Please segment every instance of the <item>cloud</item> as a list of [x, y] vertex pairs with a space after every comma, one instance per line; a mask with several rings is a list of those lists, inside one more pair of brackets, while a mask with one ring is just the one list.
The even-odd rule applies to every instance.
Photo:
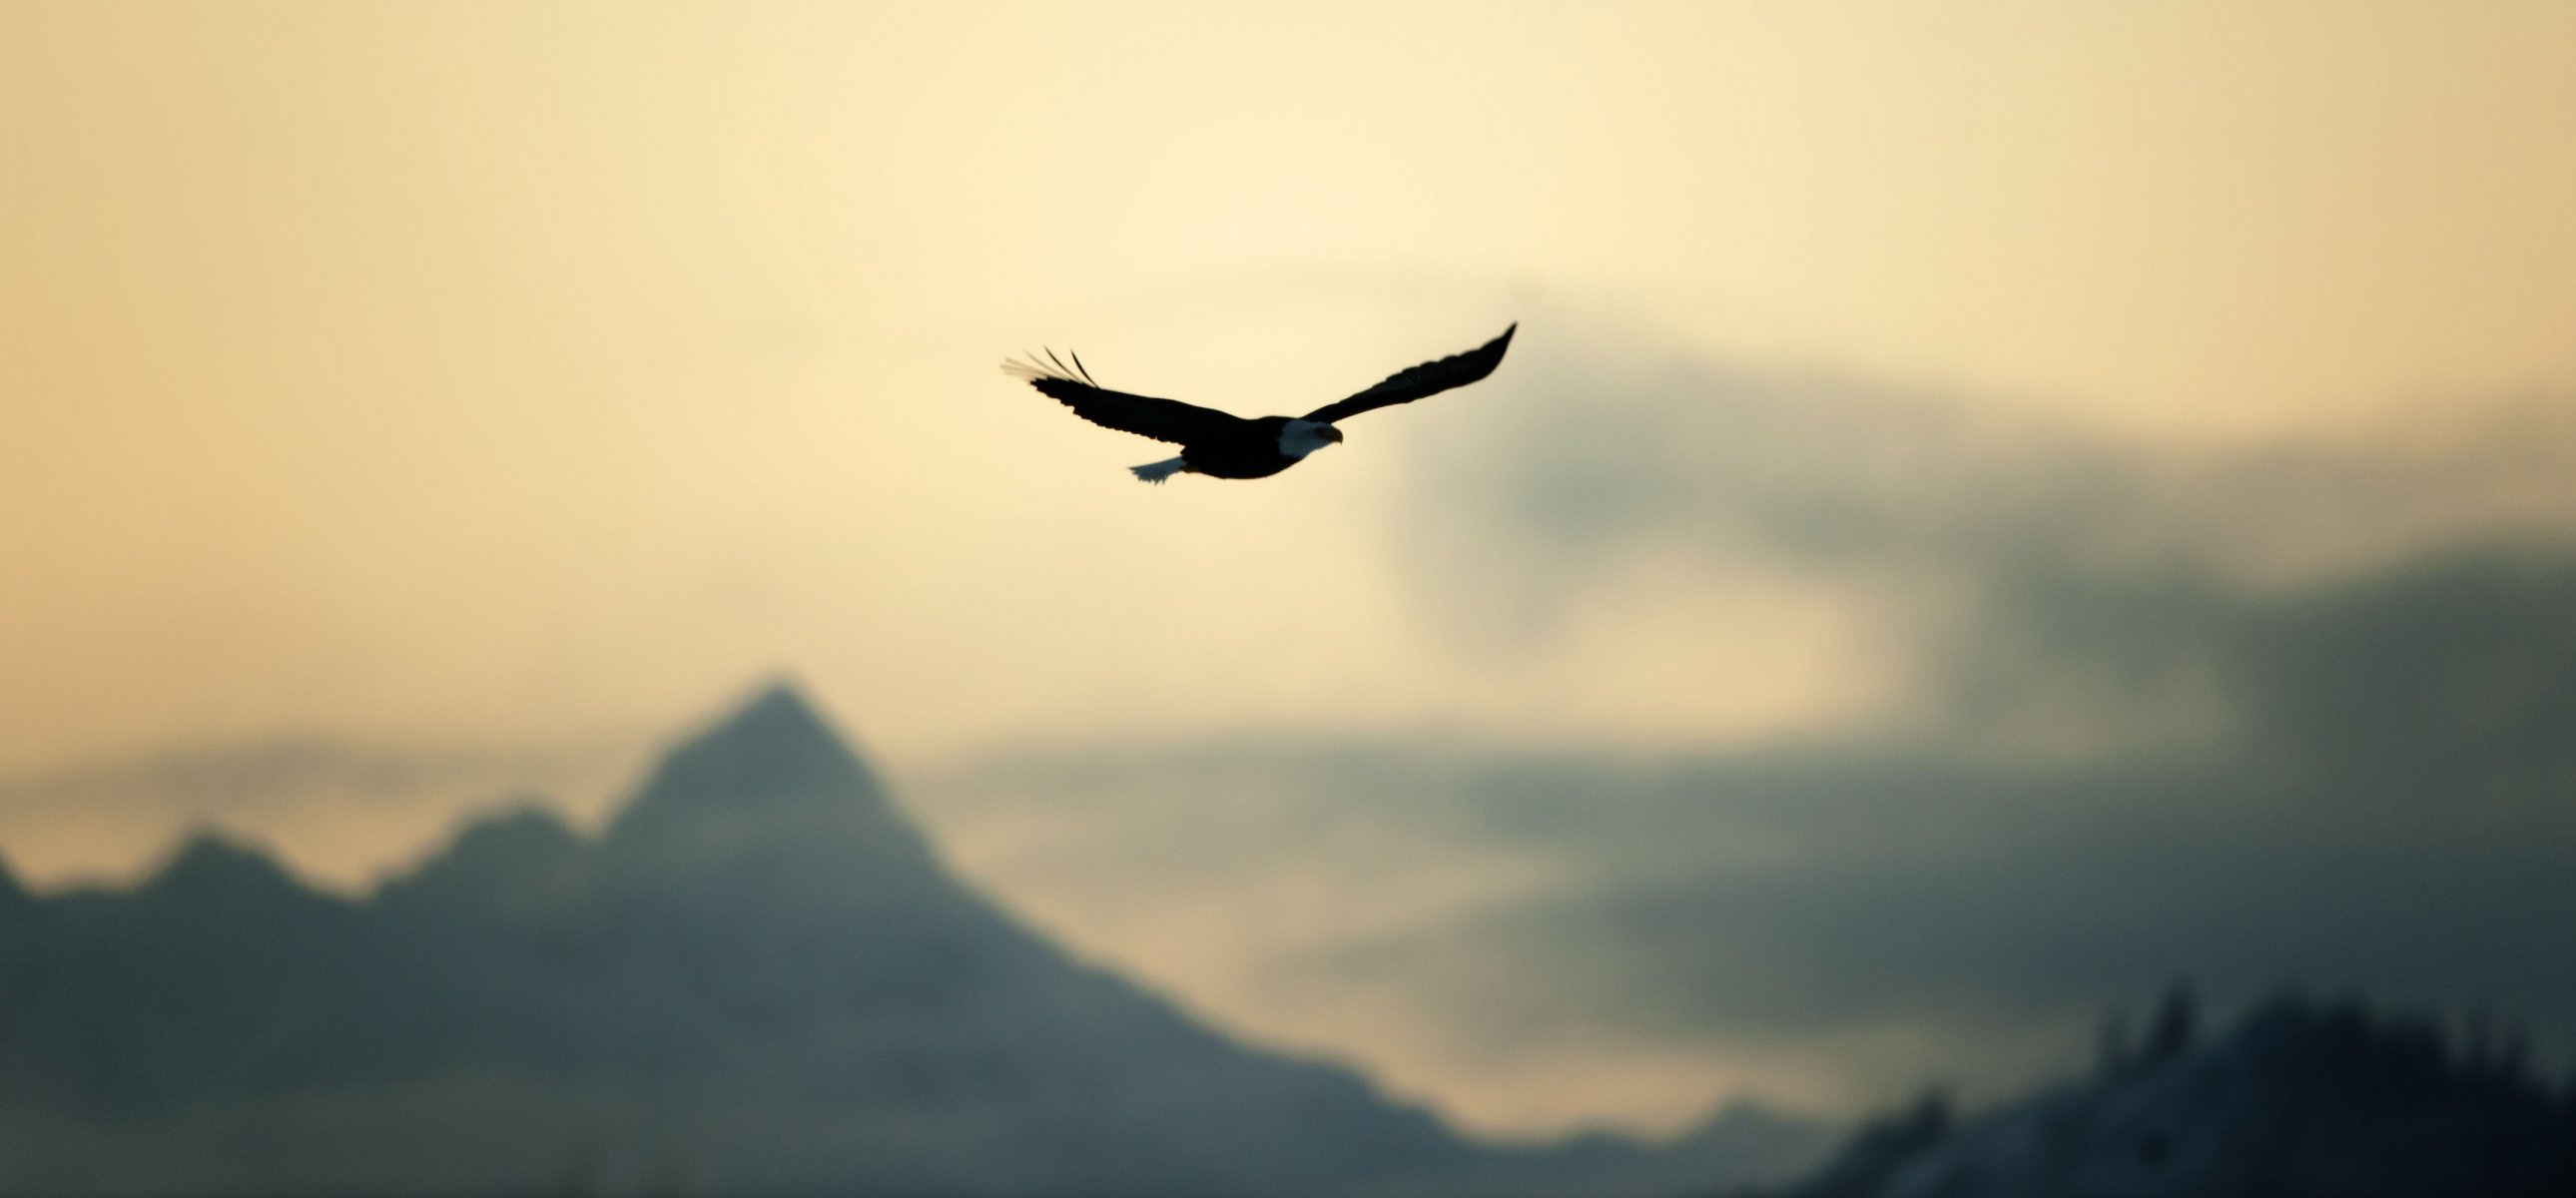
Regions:
[[1578, 584], [1604, 558], [1653, 546], [1837, 572], [2032, 566], [2133, 571], [2197, 564], [2243, 580], [2279, 580], [2380, 563], [2492, 527], [2568, 535], [2576, 504], [2576, 406], [2568, 395], [2539, 392], [2419, 408], [2297, 438], [2211, 444], [2098, 428], [2052, 408], [1815, 366], [1766, 366], [1718, 361], [1608, 333], [1577, 318], [1533, 323], [1472, 422], [1456, 421], [1421, 445], [1416, 505], [1402, 515], [1413, 543], [1489, 569], [1511, 567], [1516, 581]]
[[[1671, 610], [1676, 589], [1714, 613], [1724, 597], [1769, 587], [1866, 626], [1842, 640], [1867, 646], [1898, 676], [1875, 715], [2034, 747], [2200, 736], [2228, 717], [2213, 672], [2270, 604], [2299, 600], [2308, 589], [2478, 549], [2500, 557], [2576, 553], [2576, 402], [2542, 393], [2421, 411], [2305, 438], [2209, 445], [2122, 434], [2023, 406], [1818, 368], [1750, 368], [1602, 338], [1577, 323], [1563, 338], [1534, 337], [1483, 415], [1418, 441], [1417, 486], [1395, 517], [1396, 562], [1417, 588], [1430, 627], [1458, 626], [1478, 650], [1537, 655], [1582, 644], [1581, 629]], [[1817, 658], [1808, 672], [1854, 667]]]
[[[1600, 984], [1587, 1007], [1708, 1035], [1835, 1034], [1879, 1023], [2046, 1026], [2187, 972], [2233, 994], [2301, 978], [2434, 1001], [2516, 1001], [2564, 1039], [2576, 1030], [2576, 970], [2535, 960], [2576, 889], [2576, 756], [2565, 737], [2576, 700], [2576, 405], [2536, 395], [2299, 441], [2214, 446], [2148, 442], [1942, 394], [1814, 371], [1758, 370], [1596, 351], [1542, 363], [1489, 434], [1436, 449], [1411, 534], [1440, 547], [1421, 583], [1446, 599], [1477, 590], [1535, 595], [1537, 613], [1620, 602], [1618, 558], [1671, 553], [1817, 578], [1876, 599], [1914, 673], [1909, 718], [1811, 731], [1811, 746], [1672, 763], [1648, 805], [1586, 803], [1546, 834], [1557, 843], [1630, 819], [1641, 839], [1595, 841], [1589, 898], [1492, 917], [1477, 934]], [[1752, 859], [1724, 846], [1771, 845]]]
[[[1241, 744], [1027, 755], [1008, 766], [1021, 782], [950, 778], [925, 791], [932, 816], [978, 879], [1082, 945], [1175, 989], [1238, 1027], [1364, 1062], [1489, 1128], [1542, 1123], [1576, 1090], [1590, 1115], [1660, 1127], [1734, 1096], [1851, 1110], [1940, 1080], [1995, 1094], [2079, 1062], [2097, 1017], [2186, 977], [2222, 1008], [2292, 984], [2456, 1011], [2478, 1006], [2529, 1020], [2545, 1050], [2576, 1045], [2576, 964], [2551, 951], [2576, 894], [2576, 814], [2560, 768], [2554, 790], [2516, 787], [2539, 758], [2418, 788], [2407, 771], [2350, 769], [2333, 752], [2367, 727], [2262, 740], [2272, 753], [2149, 755], [2031, 764], [1919, 746], [1829, 746], [1682, 754], [1475, 750], [1443, 745]], [[1083, 834], [1003, 843], [989, 832], [1019, 812]], [[1548, 1062], [1554, 1096], [1518, 1087], [1534, 1060]]]
[[[1227, 966], [1127, 945], [1144, 973], [1202, 980], [1212, 1003], [1276, 1028], [1337, 1004], [1405, 1016], [1309, 1032], [1362, 1059], [1409, 1061], [1407, 1083], [1469, 1105], [1522, 1059], [1589, 1059], [1604, 1075], [1661, 1051], [1722, 1092], [1828, 1105], [1888, 1100], [1937, 1079], [1992, 1093], [2078, 1062], [2101, 1013], [2187, 977], [2223, 1006], [2290, 984], [2527, 1019], [2546, 1049], [2576, 1049], [2576, 962], [2553, 950], [2576, 890], [2576, 546], [2576, 418], [2537, 400], [2302, 442], [2218, 446], [2147, 442], [1936, 394], [1813, 371], [1763, 371], [1558, 346], [1540, 336], [1480, 422], [1446, 421], [1420, 445], [1420, 492], [1398, 514], [1397, 544], [1428, 614], [1465, 613], [1468, 648], [1546, 654], [1588, 621], [1638, 607], [1641, 576], [1681, 592], [1651, 599], [1666, 611], [1767, 570], [1840, 592], [1880, 620], [1912, 679], [1903, 710], [1814, 725], [1769, 741], [1591, 751], [1436, 742], [1215, 744], [1022, 759], [1020, 789], [952, 779], [940, 793], [1080, 804], [1094, 838], [1023, 904], [1069, 912], [1079, 938], [1116, 942], [1124, 930], [1080, 915], [1106, 878], [1168, 878], [1158, 854], [1119, 847], [1132, 833], [1202, 864], [1174, 905], [1255, 919], [1263, 878], [1400, 842], [1414, 868], [1514, 878], [1398, 926], [1358, 919], [1293, 940], [1249, 940]], [[1344, 906], [1366, 913], [1405, 873], [1342, 875]], [[1259, 834], [1230, 825], [1245, 806], [1265, 812]], [[1698, 568], [1643, 575], [1635, 564], [1678, 560]]]

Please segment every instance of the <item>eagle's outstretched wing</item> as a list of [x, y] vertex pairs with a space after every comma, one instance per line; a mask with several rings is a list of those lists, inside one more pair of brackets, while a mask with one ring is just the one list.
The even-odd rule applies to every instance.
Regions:
[[1473, 350], [1408, 368], [1357, 394], [1315, 410], [1303, 418], [1329, 424], [1377, 408], [1406, 403], [1480, 380], [1490, 374], [1500, 363], [1517, 328], [1516, 322], [1497, 338]]
[[1095, 385], [1075, 354], [1073, 367], [1068, 368], [1048, 350], [1043, 363], [1035, 359], [1005, 361], [1004, 372], [1029, 382], [1036, 390], [1059, 401], [1083, 419], [1105, 427], [1183, 445], [1218, 437], [1248, 422], [1231, 414], [1172, 400], [1112, 391]]

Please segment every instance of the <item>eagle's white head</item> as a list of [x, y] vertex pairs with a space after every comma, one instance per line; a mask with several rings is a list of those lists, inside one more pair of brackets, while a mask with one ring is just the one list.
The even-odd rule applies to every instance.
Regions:
[[1279, 451], [1286, 457], [1301, 458], [1327, 445], [1343, 442], [1343, 434], [1334, 426], [1327, 423], [1302, 419], [1289, 419], [1282, 428], [1278, 440]]

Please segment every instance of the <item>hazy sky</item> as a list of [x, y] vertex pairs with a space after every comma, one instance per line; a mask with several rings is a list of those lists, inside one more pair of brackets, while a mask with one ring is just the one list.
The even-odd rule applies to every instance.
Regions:
[[[1853, 364], [2159, 432], [2291, 428], [2390, 405], [2550, 383], [2576, 372], [2576, 187], [2574, 15], [2560, 5], [1500, 6], [348, 6], [10, 4], [0, 77], [9, 187], [0, 190], [0, 361], [6, 764], [291, 727], [482, 733], [665, 723], [768, 668], [801, 670], [897, 754], [1029, 733], [1167, 732], [1174, 724], [1431, 724], [1510, 679], [1436, 646], [1394, 593], [1375, 511], [1429, 420], [1386, 415], [1289, 485], [1144, 489], [1120, 470], [1155, 447], [1078, 424], [992, 370], [1006, 351], [1072, 343], [1112, 382], [1260, 411], [1305, 404], [1488, 336], [1508, 319], [1570, 308], [1717, 355]], [[1581, 716], [1532, 700], [1493, 722]], [[1539, 359], [1564, 330], [1539, 322], [1520, 348]]]
[[[2564, 529], [2576, 347], [2576, 7], [2540, 4], [859, 5], [0, 4], [0, 780], [0, 844], [35, 877], [130, 866], [156, 851], [166, 818], [68, 822], [100, 786], [217, 798], [134, 764], [247, 743], [387, 744], [440, 762], [390, 788], [437, 804], [332, 807], [383, 774], [322, 749], [284, 758], [307, 798], [264, 808], [309, 873], [350, 882], [414, 851], [456, 804], [507, 786], [565, 787], [595, 806], [631, 750], [779, 670], [799, 675], [901, 776], [944, 777], [957, 853], [1009, 893], [1021, 843], [974, 766], [996, 745], [1101, 754], [1223, 736], [1700, 756], [1868, 734], [1946, 753], [2077, 762], [2246, 724], [2287, 690], [2138, 662], [2228, 660], [2349, 576], [2502, 527]], [[1729, 1091], [1847, 1103], [1939, 1053], [1867, 1045], [1946, 1036], [1913, 1007], [1751, 1043], [1709, 1019], [1608, 1020], [1625, 999], [1564, 1006], [1528, 1055], [1416, 1061], [1403, 1081], [1494, 1127], [1672, 1123]], [[1163, 450], [1077, 421], [994, 370], [1005, 353], [1068, 344], [1109, 384], [1254, 412], [1302, 410], [1518, 321], [1513, 358], [1478, 389], [1352, 424], [1349, 442], [1268, 483], [1139, 486], [1122, 469]], [[1260, 1004], [1262, 969], [1357, 937], [1277, 929], [1233, 964], [1199, 941], [1156, 941], [1062, 855], [1016, 898], [1222, 1015], [1295, 1039], [1298, 1007]], [[1564, 861], [1509, 837], [1451, 841], [1395, 858], [1425, 924], [1634, 869], [1626, 848]], [[1413, 1040], [1384, 1012], [1302, 1037], [1382, 1064]], [[1550, 952], [1595, 906], [1576, 903], [1489, 942]]]

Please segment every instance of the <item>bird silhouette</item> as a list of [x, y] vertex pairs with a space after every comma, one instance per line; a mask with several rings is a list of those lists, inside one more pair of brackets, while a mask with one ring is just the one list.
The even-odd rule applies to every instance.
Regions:
[[1179, 456], [1130, 468], [1138, 478], [1157, 485], [1182, 472], [1231, 479], [1259, 479], [1282, 472], [1322, 447], [1344, 441], [1338, 422], [1366, 411], [1406, 403], [1481, 380], [1494, 371], [1503, 358], [1517, 327], [1516, 323], [1479, 348], [1407, 368], [1362, 391], [1298, 417], [1278, 416], [1247, 418], [1178, 401], [1114, 391], [1098, 385], [1075, 353], [1069, 367], [1051, 351], [1005, 362], [1003, 370], [1062, 403], [1080, 417], [1100, 426], [1181, 445]]

